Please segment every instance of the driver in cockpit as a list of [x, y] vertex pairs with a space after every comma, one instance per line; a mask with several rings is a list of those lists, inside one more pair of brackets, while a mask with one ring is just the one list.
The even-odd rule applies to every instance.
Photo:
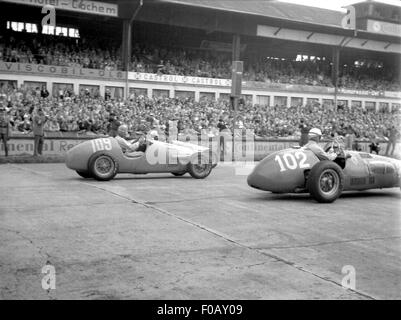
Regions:
[[120, 125], [118, 128], [117, 135], [115, 138], [119, 144], [124, 154], [128, 156], [132, 153], [139, 152], [141, 148], [145, 141], [145, 133], [141, 131], [136, 133], [140, 136], [138, 140], [134, 142], [130, 142], [126, 140], [126, 139], [128, 135], [128, 129], [127, 125]]
[[313, 128], [309, 131], [308, 135], [309, 141], [303, 148], [309, 150], [311, 150], [321, 161], [324, 160], [330, 160], [332, 161], [336, 159], [337, 155], [334, 151], [333, 148], [330, 148], [329, 152], [325, 152], [324, 150], [319, 144], [322, 134], [321, 130], [317, 128]]

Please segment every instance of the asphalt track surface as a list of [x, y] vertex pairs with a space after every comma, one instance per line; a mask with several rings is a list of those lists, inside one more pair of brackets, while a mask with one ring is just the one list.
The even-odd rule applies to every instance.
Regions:
[[[277, 195], [251, 189], [246, 185], [246, 175], [237, 175], [232, 165], [219, 165], [206, 180], [196, 180], [187, 175], [177, 178], [169, 174], [153, 175], [120, 175], [110, 183], [83, 179], [61, 164], [0, 164], [0, 299], [401, 299], [401, 256], [400, 189], [393, 189], [346, 193], [333, 204], [318, 204], [305, 195]], [[54, 266], [56, 273], [56, 290], [42, 290], [42, 267], [47, 264]], [[355, 290], [343, 288], [343, 267], [348, 265], [355, 269]]]

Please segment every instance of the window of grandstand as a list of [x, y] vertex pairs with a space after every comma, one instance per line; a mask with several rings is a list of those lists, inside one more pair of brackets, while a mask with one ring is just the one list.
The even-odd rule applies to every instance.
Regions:
[[213, 100], [211, 101], [215, 100], [215, 93], [211, 92], [200, 92], [200, 100]]
[[346, 107], [348, 107], [348, 101], [346, 100], [337, 100], [337, 106]]
[[225, 101], [229, 101], [230, 99], [230, 94], [226, 93], [222, 93], [219, 95], [219, 99]]
[[323, 106], [329, 106], [334, 105], [334, 100], [332, 99], [323, 99], [322, 102]]
[[317, 103], [319, 103], [319, 99], [317, 98], [307, 98], [306, 104], [309, 105], [313, 105]]
[[379, 105], [379, 112], [389, 112], [389, 103], [384, 102], [380, 102]]
[[351, 103], [351, 107], [354, 108], [358, 108], [358, 109], [362, 107], [362, 101], [358, 101], [352, 100]]
[[293, 107], [302, 106], [303, 102], [303, 98], [301, 97], [291, 97], [291, 101], [290, 103], [291, 107]]
[[138, 96], [142, 96], [147, 97], [148, 93], [148, 89], [144, 88], [130, 88], [129, 91], [131, 97], [131, 95]]
[[325, 61], [326, 59], [325, 57], [311, 56], [306, 55], [298, 54], [295, 61]]
[[74, 92], [73, 88], [73, 84], [67, 83], [53, 83], [52, 94], [53, 97], [59, 98], [63, 98], [67, 96], [68, 96]]
[[193, 91], [180, 91], [176, 90], [175, 93], [175, 97], [178, 98], [195, 98], [195, 92]]
[[285, 96], [275, 96], [274, 99], [274, 105], [283, 106], [287, 106], [287, 97]]
[[50, 25], [43, 25], [42, 32], [44, 34], [62, 36], [74, 38], [80, 38], [79, 30], [74, 28], [64, 27], [58, 26], [54, 27]]
[[397, 112], [401, 110], [401, 104], [399, 103], [392, 103], [391, 111], [393, 112]]
[[248, 103], [252, 103], [253, 99], [252, 95], [243, 95], [242, 97], [244, 100], [244, 102]]
[[169, 97], [169, 90], [155, 89], [153, 89], [152, 92], [152, 96], [158, 98], [164, 98]]
[[270, 100], [270, 96], [258, 95], [256, 97], [256, 103], [260, 105], [269, 106]]
[[376, 110], [376, 102], [370, 101], [366, 101], [365, 103], [365, 107], [366, 111], [371, 112], [375, 112]]
[[106, 100], [109, 98], [119, 99], [123, 99], [124, 97], [124, 88], [120, 87], [106, 86], [105, 89], [105, 98]]
[[1, 92], [10, 88], [16, 89], [17, 87], [17, 81], [11, 80], [1, 80], [0, 78], [0, 92]]
[[80, 84], [79, 87], [79, 94], [82, 96], [99, 97], [99, 86], [93, 85], [84, 85]]
[[37, 26], [36, 24], [22, 22], [8, 21], [7, 22], [7, 29], [9, 29], [18, 32], [19, 32], [38, 33]]
[[40, 91], [40, 89], [44, 86], [46, 86], [46, 82], [27, 81], [24, 81], [24, 86], [25, 90], [31, 90]]

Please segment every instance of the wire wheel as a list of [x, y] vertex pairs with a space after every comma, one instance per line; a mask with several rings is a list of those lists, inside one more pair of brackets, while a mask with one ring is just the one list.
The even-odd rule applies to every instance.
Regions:
[[341, 168], [335, 162], [329, 161], [320, 161], [312, 167], [311, 171], [307, 177], [307, 188], [313, 198], [319, 202], [324, 203], [330, 203], [334, 201], [341, 195], [343, 188], [344, 175]]
[[118, 171], [118, 165], [115, 159], [111, 155], [102, 153], [100, 154], [96, 154], [92, 156], [89, 162], [89, 170], [95, 179], [102, 181], [106, 181], [110, 180], [114, 178]]
[[97, 174], [101, 176], [106, 175], [108, 175], [112, 170], [114, 166], [112, 159], [111, 159], [107, 156], [100, 156], [102, 157], [98, 157], [95, 162], [95, 169]]
[[340, 178], [338, 174], [335, 170], [331, 169], [326, 169], [328, 170], [323, 171], [321, 175], [320, 174], [319, 182], [322, 193], [329, 197], [332, 196], [337, 193], [339, 188], [340, 182]]

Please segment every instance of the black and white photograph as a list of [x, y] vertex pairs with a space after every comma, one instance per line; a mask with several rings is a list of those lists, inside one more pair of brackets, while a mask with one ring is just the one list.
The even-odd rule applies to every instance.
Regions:
[[0, 0], [0, 300], [111, 300], [150, 301], [145, 319], [222, 317], [254, 319], [246, 302], [280, 300], [401, 300], [401, 0]]

